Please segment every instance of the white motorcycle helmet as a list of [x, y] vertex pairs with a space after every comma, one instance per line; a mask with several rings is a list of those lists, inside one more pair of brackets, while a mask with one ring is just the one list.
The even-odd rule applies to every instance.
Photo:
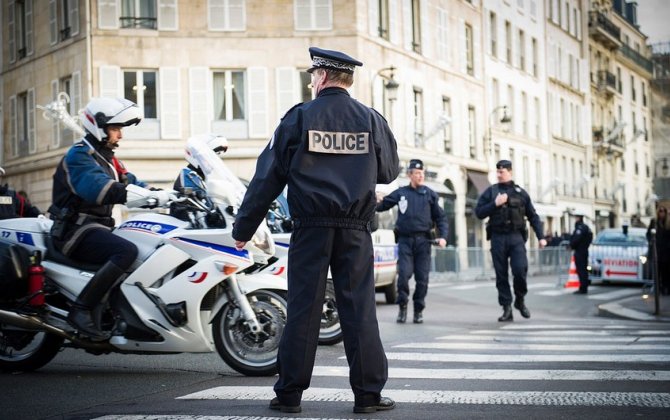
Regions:
[[109, 126], [119, 126], [124, 127], [132, 125], [136, 125], [142, 120], [142, 113], [137, 105], [131, 101], [123, 98], [92, 98], [81, 115], [81, 119], [84, 129], [98, 140], [104, 142], [108, 137], [106, 129]]
[[[218, 155], [227, 151], [228, 147], [228, 143], [226, 137], [220, 136], [213, 134], [209, 133], [191, 137], [191, 140], [194, 140], [204, 145], [213, 151]], [[185, 155], [186, 160], [194, 167], [198, 169], [199, 165], [197, 161], [192, 155], [187, 147]]]

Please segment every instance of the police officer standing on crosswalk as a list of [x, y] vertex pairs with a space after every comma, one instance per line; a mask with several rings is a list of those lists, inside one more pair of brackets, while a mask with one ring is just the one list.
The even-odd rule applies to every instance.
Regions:
[[584, 215], [579, 213], [575, 215], [576, 219], [575, 228], [571, 236], [569, 245], [573, 252], [575, 262], [575, 266], [578, 274], [580, 286], [577, 291], [573, 292], [576, 294], [588, 294], [589, 276], [587, 267], [588, 265], [588, 250], [593, 238], [593, 234], [589, 226], [584, 223]]
[[446, 239], [448, 235], [448, 227], [445, 215], [438, 202], [438, 197], [436, 192], [424, 185], [425, 177], [423, 161], [416, 159], [411, 159], [407, 172], [410, 181], [408, 185], [399, 188], [379, 200], [376, 211], [385, 211], [397, 205], [399, 212], [395, 228], [398, 245], [398, 278], [397, 283], [399, 312], [397, 318], [397, 323], [406, 323], [407, 307], [409, 299], [409, 280], [414, 274], [415, 290], [412, 297], [413, 305], [413, 323], [422, 323], [428, 286], [431, 257], [432, 230], [435, 225], [438, 231], [437, 243], [441, 247], [446, 246]]
[[312, 47], [309, 51], [312, 58], [312, 89], [316, 99], [295, 106], [286, 113], [269, 143], [259, 157], [255, 173], [236, 218], [233, 234], [238, 250], [244, 246], [264, 218], [272, 201], [288, 186], [288, 201], [295, 228], [292, 234], [288, 258], [288, 318], [280, 343], [278, 357], [279, 377], [274, 387], [276, 397], [270, 403], [270, 409], [293, 413], [301, 412], [302, 392], [309, 387], [317, 347], [328, 269], [332, 272], [346, 355], [350, 368], [350, 382], [354, 395], [354, 413], [368, 413], [395, 408], [395, 401], [380, 395], [388, 377], [387, 359], [380, 339], [376, 310], [373, 268], [373, 249], [370, 226], [375, 210], [375, 188], [378, 183], [388, 184], [398, 176], [399, 168], [396, 141], [384, 118], [372, 109], [351, 98], [347, 90], [353, 83], [354, 68], [363, 64], [344, 53]]
[[503, 307], [503, 315], [497, 319], [501, 322], [513, 321], [512, 304], [512, 298], [508, 276], [509, 266], [511, 265], [513, 278], [514, 306], [524, 318], [530, 318], [530, 312], [526, 306], [524, 299], [527, 292], [527, 285], [526, 281], [528, 266], [525, 244], [528, 234], [526, 218], [529, 221], [539, 241], [540, 249], [546, 246], [543, 230], [543, 225], [535, 210], [531, 200], [527, 192], [512, 181], [512, 162], [508, 160], [500, 160], [496, 165], [496, 175], [498, 183], [487, 188], [479, 197], [475, 211], [476, 216], [480, 219], [490, 218], [487, 224], [487, 238], [491, 240], [491, 251], [496, 277], [496, 284], [499, 304]]

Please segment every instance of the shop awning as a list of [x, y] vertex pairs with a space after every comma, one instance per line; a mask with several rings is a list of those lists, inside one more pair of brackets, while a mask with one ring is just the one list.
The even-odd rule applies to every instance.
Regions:
[[438, 194], [445, 195], [456, 195], [453, 191], [443, 184], [435, 181], [424, 181], [424, 185], [425, 185], [433, 190]]
[[490, 185], [488, 178], [488, 174], [483, 172], [473, 171], [468, 170], [467, 173], [469, 179], [477, 190], [478, 195], [481, 195]]

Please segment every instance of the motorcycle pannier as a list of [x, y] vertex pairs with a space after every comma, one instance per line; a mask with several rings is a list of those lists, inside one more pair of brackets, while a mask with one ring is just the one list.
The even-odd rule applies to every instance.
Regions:
[[30, 264], [30, 256], [28, 251], [24, 248], [20, 246], [0, 243], [0, 301], [6, 302], [18, 298], [26, 296], [28, 289], [28, 271]]

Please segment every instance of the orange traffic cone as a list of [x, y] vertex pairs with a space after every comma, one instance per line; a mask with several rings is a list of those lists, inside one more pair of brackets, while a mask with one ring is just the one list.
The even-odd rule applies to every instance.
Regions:
[[571, 258], [569, 270], [569, 274], [568, 279], [564, 286], [566, 288], [568, 288], [579, 287], [580, 285], [578, 274], [576, 268], [575, 260], [574, 255]]

